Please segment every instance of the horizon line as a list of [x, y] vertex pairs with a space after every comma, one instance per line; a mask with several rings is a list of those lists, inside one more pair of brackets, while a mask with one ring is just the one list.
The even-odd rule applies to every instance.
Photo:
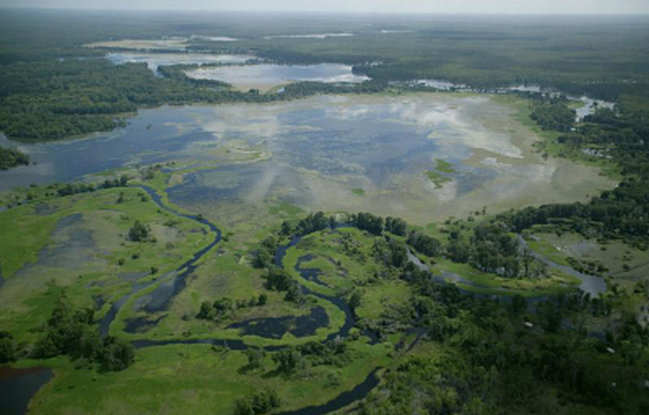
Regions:
[[545, 16], [549, 17], [556, 16], [626, 16], [649, 17], [649, 12], [625, 13], [610, 13], [582, 12], [578, 13], [566, 12], [539, 13], [531, 12], [524, 13], [518, 12], [486, 12], [472, 13], [462, 12], [424, 11], [420, 12], [410, 11], [403, 12], [395, 11], [353, 11], [349, 10], [343, 11], [317, 10], [275, 10], [267, 9], [253, 10], [190, 8], [181, 9], [175, 8], [104, 8], [82, 7], [59, 7], [25, 6], [16, 7], [0, 5], [0, 10], [18, 10], [27, 11], [36, 10], [59, 11], [82, 11], [105, 12], [182, 12], [188, 13], [201, 12], [213, 12], [256, 14], [266, 13], [281, 14], [309, 14], [332, 15], [375, 15], [424, 16]]

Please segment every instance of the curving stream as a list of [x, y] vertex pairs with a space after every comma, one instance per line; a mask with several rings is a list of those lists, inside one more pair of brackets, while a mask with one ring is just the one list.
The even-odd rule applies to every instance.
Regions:
[[[216, 234], [212, 242], [197, 252], [188, 260], [179, 266], [170, 276], [162, 281], [156, 280], [135, 285], [130, 292], [116, 301], [99, 323], [99, 329], [102, 336], [108, 335], [112, 323], [124, 304], [134, 295], [140, 291], [155, 284], [160, 283], [150, 296], [150, 301], [144, 307], [145, 311], [154, 312], [166, 309], [175, 296], [186, 287], [186, 279], [197, 267], [197, 262], [221, 240], [221, 230], [215, 225], [202, 217], [181, 213], [163, 203], [161, 198], [155, 190], [145, 185], [135, 186], [143, 189], [160, 208], [177, 216], [189, 219], [207, 226]], [[322, 405], [306, 407], [298, 410], [282, 412], [281, 415], [318, 415], [328, 413], [345, 407], [356, 401], [364, 398], [379, 382], [377, 374], [379, 368], [375, 368], [362, 383]], [[208, 344], [225, 347], [231, 350], [245, 350], [249, 347], [241, 339], [213, 339], [163, 340], [136, 340], [131, 343], [138, 349], [150, 347], [178, 344]], [[299, 283], [300, 291], [305, 295], [311, 295], [329, 302], [334, 305], [345, 314], [345, 322], [339, 330], [328, 335], [324, 341], [346, 336], [355, 323], [354, 315], [344, 300], [316, 292]], [[602, 278], [583, 274], [571, 268], [557, 264], [534, 252], [535, 257], [552, 267], [578, 277], [582, 282], [580, 289], [594, 297], [606, 290], [606, 284]], [[18, 391], [15, 396], [21, 396], [26, 399], [15, 400], [22, 409], [17, 409], [14, 413], [23, 413], [29, 400], [42, 384], [46, 383], [51, 378], [51, 371], [39, 370], [38, 382], [29, 381], [25, 387], [20, 376], [10, 382]], [[277, 248], [274, 258], [274, 265], [284, 269], [284, 260], [288, 249], [298, 244], [303, 236], [296, 236], [288, 243]], [[320, 270], [309, 268], [301, 268], [302, 256], [295, 266], [295, 270], [305, 279], [326, 286], [318, 277]], [[424, 264], [409, 250], [408, 257], [418, 268], [428, 270], [428, 266]], [[276, 351], [288, 347], [280, 345], [263, 347], [267, 351]], [[328, 324], [328, 319], [319, 318], [312, 320], [315, 325]], [[364, 332], [372, 343], [379, 341], [373, 333]], [[519, 235], [519, 239], [523, 246], [527, 246], [526, 241]]]
[[[221, 232], [216, 225], [201, 217], [181, 213], [163, 203], [160, 197], [155, 190], [145, 185], [136, 186], [145, 190], [156, 204], [162, 209], [181, 217], [193, 220], [208, 226], [216, 235], [213, 241], [176, 269], [176, 276], [171, 278], [171, 290], [157, 290], [152, 294], [156, 301], [155, 307], [148, 307], [146, 311], [158, 311], [167, 308], [171, 301], [186, 285], [186, 277], [196, 269], [198, 261], [221, 240]], [[376, 372], [380, 369], [376, 367], [363, 382], [349, 391], [344, 392], [330, 401], [322, 405], [307, 407], [299, 410], [282, 413], [288, 415], [323, 414], [340, 409], [366, 396], [379, 382]], [[187, 340], [137, 340], [131, 343], [138, 349], [149, 347], [178, 344], [208, 344], [225, 347], [231, 350], [245, 350], [249, 347], [241, 339], [191, 339]], [[355, 324], [354, 316], [346, 302], [339, 298], [322, 294], [311, 290], [300, 284], [300, 289], [304, 295], [311, 295], [325, 300], [333, 304], [345, 314], [345, 322], [339, 330], [328, 335], [324, 341], [347, 336], [350, 330]], [[160, 281], [152, 281], [141, 284], [136, 284], [131, 291], [112, 305], [109, 311], [100, 322], [100, 332], [104, 337], [108, 334], [111, 324], [123, 305], [135, 294]], [[288, 249], [298, 243], [303, 237], [295, 237], [289, 243], [278, 248], [274, 258], [275, 265], [284, 268], [283, 260]], [[278, 345], [263, 347], [267, 351], [276, 351], [287, 347]], [[305, 278], [310, 269], [301, 270], [297, 264], [296, 268]], [[378, 341], [372, 333], [363, 333], [369, 336], [372, 343]]]
[[[222, 235], [220, 230], [212, 223], [201, 217], [181, 213], [164, 204], [155, 190], [145, 185], [132, 186], [143, 189], [160, 208], [180, 217], [187, 218], [208, 226], [210, 230], [216, 234], [214, 240], [209, 244], [194, 254], [193, 257], [182, 264], [175, 271], [175, 276], [169, 281], [171, 288], [170, 290], [160, 290], [153, 296], [156, 301], [155, 305], [149, 304], [146, 309], [150, 312], [159, 311], [167, 308], [173, 297], [179, 293], [186, 285], [186, 277], [192, 273], [197, 267], [197, 262], [221, 240]], [[114, 320], [121, 307], [136, 293], [159, 282], [158, 279], [141, 284], [136, 284], [130, 292], [111, 305], [111, 307], [107, 314], [100, 320], [100, 334], [104, 337], [109, 334], [110, 325]], [[166, 288], [163, 283], [160, 287]]]
[[595, 298], [606, 291], [607, 287], [606, 281], [601, 277], [591, 275], [582, 273], [568, 266], [558, 264], [541, 255], [530, 249], [526, 240], [519, 234], [517, 237], [519, 241], [524, 248], [528, 248], [532, 256], [549, 266], [567, 274], [576, 277], [581, 281], [579, 289], [588, 294], [593, 298]]

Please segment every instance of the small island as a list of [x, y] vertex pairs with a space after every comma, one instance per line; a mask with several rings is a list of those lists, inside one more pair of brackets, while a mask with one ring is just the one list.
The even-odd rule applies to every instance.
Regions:
[[6, 148], [0, 147], [0, 170], [5, 170], [21, 165], [29, 165], [30, 160], [27, 154], [23, 153], [16, 149]]

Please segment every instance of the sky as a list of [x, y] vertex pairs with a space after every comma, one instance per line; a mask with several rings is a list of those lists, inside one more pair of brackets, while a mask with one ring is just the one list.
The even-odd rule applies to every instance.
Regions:
[[324, 12], [381, 13], [443, 13], [500, 14], [649, 14], [649, 0], [326, 0], [320, 1], [304, 0], [132, 0], [0, 0], [0, 7], [33, 7], [56, 8], [153, 10], [212, 10], [259, 11]]

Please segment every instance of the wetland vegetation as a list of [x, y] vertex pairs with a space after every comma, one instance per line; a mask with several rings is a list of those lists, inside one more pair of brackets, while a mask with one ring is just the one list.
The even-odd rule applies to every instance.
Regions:
[[[645, 17], [593, 17], [587, 21], [525, 17], [515, 25], [503, 17], [285, 16], [273, 21], [253, 15], [141, 14], [8, 10], [0, 14], [0, 170], [0, 389], [11, 391], [0, 403], [14, 413], [55, 414], [81, 413], [358, 414], [505, 414], [526, 413], [643, 414], [649, 412], [649, 153], [647, 57], [641, 41], [648, 33]], [[263, 85], [243, 82], [243, 87], [221, 73], [247, 78], [247, 71], [269, 74]]]

